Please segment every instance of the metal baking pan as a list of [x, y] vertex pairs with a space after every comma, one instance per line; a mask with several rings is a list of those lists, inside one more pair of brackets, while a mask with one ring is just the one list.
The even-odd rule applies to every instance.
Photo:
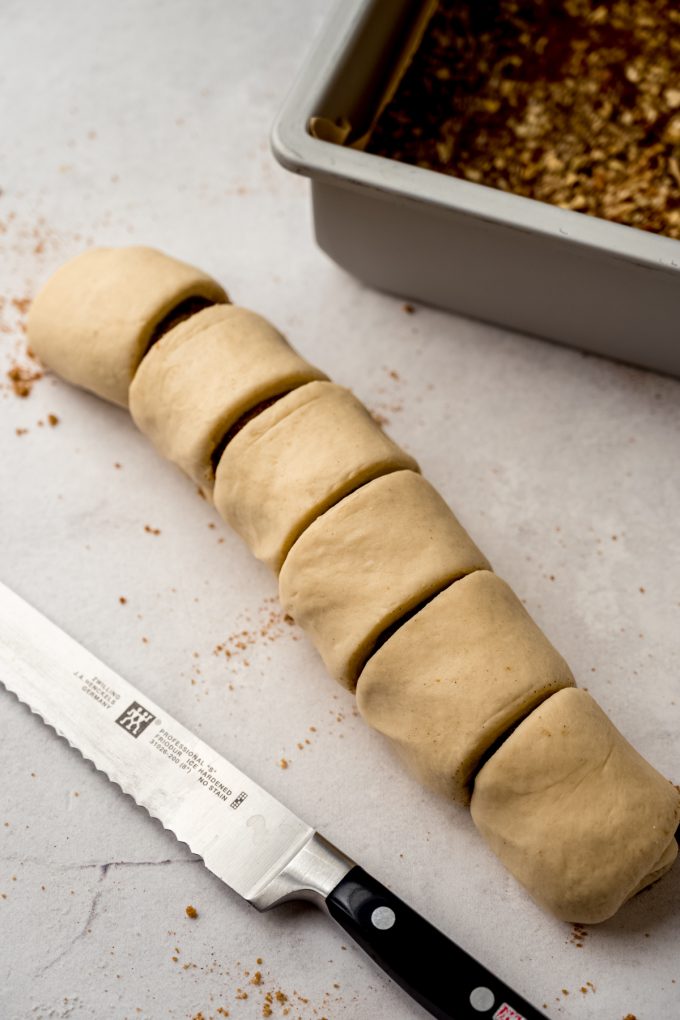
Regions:
[[316, 238], [321, 248], [344, 268], [377, 288], [494, 323], [671, 374], [680, 375], [680, 241], [614, 223], [367, 153], [345, 143], [367, 132], [416, 44], [432, 5], [421, 0], [340, 0], [324, 27], [272, 130], [274, 156], [288, 169], [311, 177]]

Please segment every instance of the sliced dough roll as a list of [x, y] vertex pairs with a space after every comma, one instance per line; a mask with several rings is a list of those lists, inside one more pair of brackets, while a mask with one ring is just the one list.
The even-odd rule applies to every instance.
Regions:
[[188, 314], [208, 304], [228, 302], [227, 294], [216, 281], [196, 268], [153, 249], [144, 247], [90, 249], [60, 267], [49, 279], [32, 302], [27, 327], [29, 343], [44, 363], [67, 380], [119, 405], [127, 406], [129, 384], [159, 325], [172, 313]]
[[469, 803], [471, 780], [484, 754], [498, 739], [546, 697], [575, 682], [566, 663], [549, 642], [508, 585], [493, 573], [478, 570], [451, 585], [396, 631], [368, 661], [358, 680], [357, 705], [367, 723], [391, 739], [417, 777], [424, 783], [462, 803]]
[[259, 404], [309, 381], [327, 378], [322, 372], [304, 360], [267, 320], [246, 309], [232, 305], [221, 305], [205, 309], [171, 330], [154, 345], [138, 369], [130, 390], [130, 410], [135, 423], [151, 440], [161, 454], [178, 465], [209, 495], [214, 487], [214, 455], [225, 435], [240, 418]]
[[357, 398], [349, 390], [330, 382], [312, 382], [291, 392], [249, 422], [227, 446], [217, 468], [214, 501], [219, 513], [244, 539], [256, 557], [278, 571], [291, 545], [314, 519], [354, 489], [372, 479], [391, 471], [408, 468], [417, 471], [418, 464], [388, 437]]
[[536, 900], [565, 921], [595, 924], [612, 916], [625, 901], [670, 869], [678, 850], [674, 837], [680, 816], [680, 793], [632, 748], [586, 691], [568, 688], [552, 696], [524, 720], [481, 769], [475, 781], [471, 805], [473, 821], [500, 859]]
[[332, 675], [342, 684], [353, 690], [359, 672], [381, 634], [420, 602], [447, 586], [453, 580], [477, 569], [489, 569], [489, 564], [437, 491], [420, 475], [407, 469], [375, 479], [342, 500], [312, 523], [291, 548], [279, 576], [280, 598], [285, 609], [307, 631]]

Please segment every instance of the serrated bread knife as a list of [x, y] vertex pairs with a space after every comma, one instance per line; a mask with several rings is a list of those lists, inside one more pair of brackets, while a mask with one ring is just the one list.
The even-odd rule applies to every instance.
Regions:
[[289, 899], [308, 899], [328, 913], [382, 969], [430, 1013], [441, 1020], [547, 1020], [538, 1011], [248, 777], [5, 586], [0, 583], [0, 681], [12, 693], [205, 861], [207, 868], [261, 912]]

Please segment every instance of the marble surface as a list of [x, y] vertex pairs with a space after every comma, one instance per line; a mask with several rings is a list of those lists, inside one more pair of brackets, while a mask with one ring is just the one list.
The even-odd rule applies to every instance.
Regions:
[[[150, 243], [200, 265], [224, 282], [234, 299], [270, 317], [304, 353], [386, 419], [388, 431], [412, 453], [596, 698], [635, 745], [677, 783], [680, 724], [680, 383], [421, 307], [409, 316], [399, 300], [370, 291], [331, 264], [314, 245], [307, 183], [278, 168], [267, 147], [272, 118], [330, 4], [325, 0], [266, 0], [249, 5], [214, 0], [100, 3], [5, 0], [0, 9], [0, 69], [3, 156], [0, 165], [0, 436], [0, 577], [264, 785], [555, 1019], [680, 1016], [680, 868], [582, 939], [534, 905], [483, 845], [466, 813], [418, 787], [356, 715], [352, 698], [329, 679], [304, 636], [281, 620], [274, 581], [172, 466], [160, 460], [123, 412], [46, 375], [21, 399], [5, 373], [18, 364], [29, 367], [23, 330], [28, 299], [54, 267], [89, 244]], [[273, 992], [272, 1015], [333, 1020], [404, 1020], [424, 1015], [321, 915], [302, 905], [258, 915], [215, 879], [191, 854], [6, 693], [0, 689], [0, 1015], [3, 1020], [82, 1018], [257, 1018]]]

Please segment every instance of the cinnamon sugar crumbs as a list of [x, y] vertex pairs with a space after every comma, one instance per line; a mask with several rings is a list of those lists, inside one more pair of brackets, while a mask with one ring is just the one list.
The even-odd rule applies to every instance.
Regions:
[[282, 770], [286, 770], [289, 766], [289, 762], [286, 758], [282, 757], [279, 762], [279, 766]]
[[20, 298], [14, 297], [11, 301], [12, 306], [16, 309], [20, 316], [26, 316], [30, 307], [31, 301], [31, 297], [24, 297]]
[[57, 415], [51, 413], [47, 414], [47, 420], [49, 425], [54, 428], [59, 424], [60, 420]]
[[119, 596], [119, 602], [122, 606], [123, 605], [127, 604], [127, 598], [123, 596]]
[[160, 529], [154, 528], [147, 524], [144, 524], [144, 530], [145, 532], [156, 536], [161, 534]]
[[198, 912], [193, 905], [188, 905], [185, 909], [186, 916], [191, 919], [195, 919], [199, 917]]
[[223, 656], [228, 661], [231, 673], [236, 674], [240, 667], [249, 666], [250, 662], [246, 654], [249, 649], [257, 645], [271, 644], [288, 634], [295, 641], [299, 640], [299, 632], [291, 631], [294, 626], [294, 619], [282, 610], [275, 597], [267, 597], [257, 610], [256, 620], [248, 612], [241, 615], [244, 625], [213, 647], [213, 656]]
[[249, 982], [253, 985], [258, 986], [262, 984], [262, 975], [259, 970], [254, 973]]
[[382, 427], [389, 424], [389, 419], [385, 415], [378, 411], [374, 410], [369, 412], [371, 417], [376, 423]]
[[572, 927], [572, 931], [569, 942], [577, 948], [582, 948], [585, 941], [588, 936], [588, 932], [584, 925], [576, 923]]
[[44, 373], [41, 371], [17, 364], [13, 364], [7, 372], [6, 375], [10, 382], [12, 390], [17, 397], [26, 398], [31, 394], [33, 386], [38, 380], [42, 378]]

